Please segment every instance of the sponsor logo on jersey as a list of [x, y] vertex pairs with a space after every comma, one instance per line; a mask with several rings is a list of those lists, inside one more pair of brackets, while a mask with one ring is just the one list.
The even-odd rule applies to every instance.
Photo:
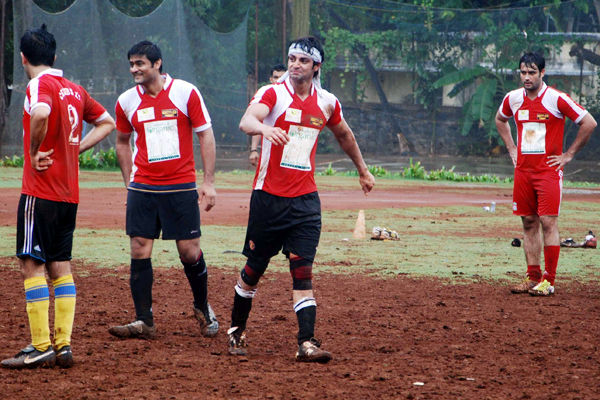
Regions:
[[518, 112], [517, 119], [521, 121], [524, 120], [529, 120], [529, 110], [518, 110]]
[[255, 248], [255, 243], [251, 240], [249, 240], [248, 245], [249, 243], [249, 248], [252, 250], [256, 249]]
[[517, 203], [515, 202], [513, 202], [513, 206], [512, 207], [513, 211], [517, 211]]
[[142, 122], [151, 120], [155, 120], [154, 107], [149, 107], [147, 108], [137, 110], [137, 114], [138, 122]]
[[323, 119], [318, 117], [310, 116], [310, 124], [314, 126], [319, 128], [323, 127], [324, 122]]
[[162, 116], [164, 118], [176, 118], [178, 115], [178, 110], [176, 109], [164, 109], [166, 110], [161, 110]]
[[549, 118], [549, 114], [545, 113], [539, 113], [541, 114], [537, 114], [537, 120], [548, 120]]
[[296, 123], [300, 123], [301, 121], [302, 111], [298, 109], [290, 108], [289, 107], [286, 111], [285, 121]]

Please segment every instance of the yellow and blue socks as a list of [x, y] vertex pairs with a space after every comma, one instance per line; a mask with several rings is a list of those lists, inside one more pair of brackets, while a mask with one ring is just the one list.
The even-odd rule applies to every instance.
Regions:
[[36, 276], [24, 280], [24, 284], [26, 300], [26, 309], [29, 321], [32, 343], [35, 348], [40, 351], [45, 351], [51, 346], [49, 326], [48, 316], [49, 304], [49, 291], [45, 276]]
[[70, 344], [70, 341], [74, 322], [76, 299], [76, 290], [72, 274], [70, 274], [58, 278], [52, 281], [54, 287], [55, 303], [55, 312], [54, 335], [55, 347], [59, 349]]

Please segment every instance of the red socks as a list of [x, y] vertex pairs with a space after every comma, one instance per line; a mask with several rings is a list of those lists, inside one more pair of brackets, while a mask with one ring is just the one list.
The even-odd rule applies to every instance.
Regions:
[[547, 280], [554, 286], [554, 284], [558, 262], [560, 251], [560, 246], [544, 246], [544, 252], [545, 270], [543, 278]]
[[540, 265], [528, 265], [527, 268], [527, 275], [529, 279], [537, 282], [540, 282], [542, 278], [542, 274]]

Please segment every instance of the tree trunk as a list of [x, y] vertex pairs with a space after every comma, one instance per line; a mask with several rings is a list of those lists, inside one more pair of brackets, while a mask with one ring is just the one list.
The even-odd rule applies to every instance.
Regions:
[[[392, 128], [400, 140], [401, 153], [407, 153], [416, 154], [414, 146], [406, 137], [402, 132], [394, 115], [394, 111], [388, 102], [387, 97], [381, 85], [375, 68], [369, 57], [367, 49], [362, 45], [356, 45], [358, 46], [354, 49], [362, 60], [375, 88], [383, 108], [385, 115], [389, 118]], [[333, 11], [329, 10], [332, 16], [342, 28], [351, 31], [346, 21]], [[403, 143], [405, 148], [403, 152]], [[402, 137], [405, 140], [401, 140]]]
[[292, 40], [302, 37], [308, 36], [310, 31], [310, 0], [294, 0], [292, 6]]
[[600, 25], [600, 0], [594, 0], [593, 2], [597, 19], [597, 20]]
[[6, 121], [8, 102], [6, 82], [6, 73], [4, 51], [6, 43], [7, 17], [7, 0], [0, 0], [0, 154], [2, 154], [2, 145], [5, 131], [7, 130]]

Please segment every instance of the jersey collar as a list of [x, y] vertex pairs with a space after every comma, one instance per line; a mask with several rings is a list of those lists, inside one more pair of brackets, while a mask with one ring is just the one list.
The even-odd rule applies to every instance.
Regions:
[[[170, 76], [169, 74], [165, 73], [166, 74], [162, 74], [162, 76], [165, 80], [164, 84], [163, 85], [163, 90], [168, 90], [168, 89], [171, 84], [173, 80]], [[145, 91], [143, 86], [141, 85], [137, 85], [140, 94], [145, 94]]]
[[39, 73], [36, 77], [37, 78], [41, 77], [43, 75], [50, 75], [60, 77], [64, 76], [63, 75], [63, 71], [59, 69], [52, 68], [48, 68]]
[[[295, 91], [292, 84], [291, 83], [289, 75], [288, 75], [283, 82], [285, 85], [285, 86], [292, 96], [293, 95], [295, 94]], [[309, 91], [310, 92], [309, 97], [313, 96], [315, 89], [315, 84], [313, 83], [311, 83], [311, 87]]]
[[[543, 96], [547, 88], [547, 87], [546, 83], [542, 81], [542, 84], [540, 89], [538, 92], [537, 97], [540, 98]], [[526, 97], [527, 97], [527, 93], [524, 87], [523, 90], [523, 96]]]

